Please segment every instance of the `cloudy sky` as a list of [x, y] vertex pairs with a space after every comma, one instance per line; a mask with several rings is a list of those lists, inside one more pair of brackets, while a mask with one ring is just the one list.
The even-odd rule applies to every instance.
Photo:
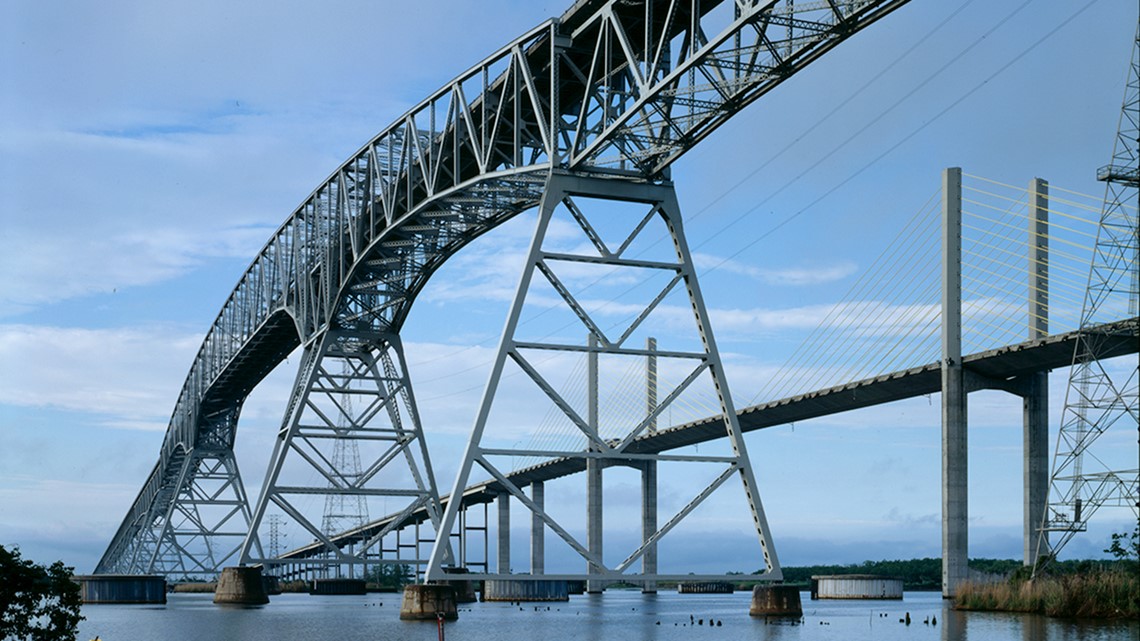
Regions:
[[[566, 10], [565, 0], [192, 3], [5, 0], [0, 28], [0, 478], [0, 544], [19, 544], [27, 557], [92, 570], [156, 459], [171, 409], [202, 337], [244, 269], [280, 223], [340, 162], [426, 95], [527, 29]], [[839, 302], [903, 225], [937, 191], [943, 166], [1020, 186], [1036, 175], [1081, 193], [1102, 194], [1094, 170], [1109, 161], [1137, 13], [1133, 0], [976, 0], [964, 3], [914, 2], [857, 36], [741, 113], [677, 163], [673, 174], [737, 404], [744, 407], [819, 321], [820, 311]], [[936, 396], [751, 434], [748, 443], [782, 562], [792, 564], [939, 555], [939, 402]], [[436, 275], [414, 309], [403, 336], [440, 486], [450, 487], [515, 284], [534, 218], [524, 214], [465, 249]], [[1018, 558], [1021, 552], [1020, 401], [989, 391], [971, 396], [971, 556]], [[236, 448], [249, 491], [256, 496], [297, 361], [296, 354], [257, 389], [245, 405]], [[1068, 554], [1095, 556], [1130, 517], [1106, 515]], [[751, 570], [759, 564], [727, 553], [707, 570]], [[1053, 430], [1064, 395], [1066, 370], [1052, 377]], [[710, 536], [730, 546], [735, 534], [721, 530]]]

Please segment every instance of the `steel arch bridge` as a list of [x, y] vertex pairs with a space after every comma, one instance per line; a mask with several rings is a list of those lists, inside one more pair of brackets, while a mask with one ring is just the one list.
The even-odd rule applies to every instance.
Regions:
[[[356, 377], [370, 377], [393, 407], [403, 398], [407, 420], [393, 429], [399, 455], [407, 456], [417, 480], [412, 508], [438, 500], [403, 365], [398, 335], [413, 302], [437, 268], [466, 244], [514, 216], [540, 204], [550, 176], [564, 174], [651, 185], [667, 185], [670, 164], [740, 110], [854, 34], [905, 4], [908, 0], [646, 0], [579, 0], [562, 16], [531, 29], [434, 93], [366, 144], [313, 191], [267, 242], [236, 285], [201, 345], [178, 398], [157, 461], [96, 569], [100, 573], [211, 573], [236, 560], [252, 519], [232, 450], [242, 403], [251, 390], [298, 346], [307, 348], [297, 386], [345, 383], [321, 364], [325, 356], [357, 365]], [[309, 398], [296, 389], [286, 415], [299, 413]]]

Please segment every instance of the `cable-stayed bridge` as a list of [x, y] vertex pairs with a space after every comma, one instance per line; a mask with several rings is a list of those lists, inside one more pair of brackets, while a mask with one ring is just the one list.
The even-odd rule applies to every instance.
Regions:
[[[712, 394], [732, 455], [687, 457], [685, 462], [724, 466], [724, 471], [662, 527], [646, 522], [651, 533], [626, 562], [655, 560], [655, 545], [694, 505], [736, 475], [742, 483], [769, 577], [780, 574], [732, 400], [729, 396], [668, 176], [669, 164], [741, 109], [846, 39], [905, 2], [582, 2], [562, 16], [520, 37], [425, 100], [344, 164], [293, 213], [254, 260], [207, 335], [179, 397], [158, 461], [99, 565], [98, 572], [215, 573], [223, 564], [265, 562], [257, 532], [265, 515], [279, 510], [314, 536], [337, 563], [366, 556], [399, 526], [373, 533], [346, 554], [305, 510], [304, 498], [336, 494], [406, 500], [405, 517], [423, 509], [438, 535], [429, 573], [456, 559], [448, 544], [459, 506], [440, 503], [399, 335], [412, 301], [443, 262], [469, 242], [518, 213], [538, 206], [546, 220], [560, 216], [578, 226], [595, 251], [577, 254], [547, 247], [538, 232], [523, 277], [534, 276], [595, 339], [586, 345], [515, 333], [527, 305], [527, 288], [521, 287], [496, 361], [494, 379], [508, 366], [520, 367], [562, 413], [561, 435], [584, 439], [591, 496], [600, 498], [602, 469], [616, 461], [637, 462], [648, 479], [666, 458], [642, 457], [633, 446], [656, 432], [665, 407], [678, 406], [686, 392]], [[559, 393], [526, 350], [574, 352], [596, 359], [672, 359], [695, 364], [615, 440], [596, 401], [573, 402]], [[252, 387], [299, 345], [306, 350], [260, 498], [250, 508], [232, 450], [241, 405]], [[623, 269], [663, 280], [628, 326], [612, 335], [595, 321], [588, 302], [575, 297], [557, 264], [589, 269]], [[587, 561], [595, 578], [615, 571], [601, 562], [601, 523], [593, 523], [583, 544], [544, 510], [540, 498], [511, 494]], [[506, 480], [493, 456], [516, 456], [522, 451], [480, 440], [496, 395], [491, 383], [456, 488], [464, 489], [473, 466]], [[604, 224], [579, 202], [584, 199], [644, 207], [615, 242], [604, 235]], [[632, 347], [651, 332], [660, 338], [658, 311], [689, 308], [690, 334], [670, 346]], [[335, 467], [330, 442], [347, 433], [372, 449], [352, 477]], [[667, 233], [669, 251], [656, 253], [640, 246], [644, 233]], [[553, 459], [566, 451], [529, 449], [526, 453]], [[606, 364], [593, 364], [586, 379], [604, 375]], [[296, 464], [307, 469], [308, 481], [290, 471]], [[661, 578], [651, 563], [641, 576]]]
[[[964, 181], [962, 288], [964, 337], [972, 352], [961, 357], [968, 391], [997, 390], [1042, 403], [1043, 388], [1032, 388], [1034, 377], [1071, 365], [1078, 341], [1081, 301], [1093, 255], [1100, 211], [1099, 198], [1072, 192], [1035, 178], [1025, 190], [972, 175]], [[943, 327], [939, 303], [942, 263], [938, 248], [943, 223], [938, 198], [932, 197], [927, 205], [917, 210], [873, 267], [854, 284], [847, 298], [824, 313], [818, 329], [756, 395], [770, 399], [741, 409], [737, 418], [744, 433], [942, 392], [942, 364], [937, 356]], [[637, 454], [659, 454], [724, 438], [722, 418], [704, 416], [639, 436], [626, 451]], [[1105, 318], [1122, 317], [1100, 326], [1102, 360], [1137, 354], [1140, 345], [1140, 322], [1123, 299], [1113, 301], [1119, 307]], [[1038, 451], [1033, 480], [1027, 480], [1025, 527], [1025, 563], [1033, 563], [1042, 552], [1036, 539], [1043, 519], [1046, 463], [1044, 450]], [[541, 462], [534, 455], [505, 479], [515, 486], [525, 487], [584, 472], [584, 459], [554, 456]], [[393, 514], [333, 537], [338, 546], [364, 541], [388, 528], [403, 529], [430, 521], [423, 509], [407, 514]], [[461, 501], [465, 509], [496, 502], [509, 495], [502, 481], [491, 479], [465, 487]], [[299, 547], [281, 557], [290, 571], [304, 573], [309, 559], [328, 553], [322, 544]], [[626, 372], [629, 404], [644, 403], [651, 381], [644, 366]], [[1026, 405], [1026, 421], [1038, 438], [1048, 431], [1042, 414]], [[715, 398], [687, 398], [687, 415], [713, 411]], [[470, 532], [461, 532], [459, 537], [486, 537], [485, 515]], [[465, 565], [487, 568], [491, 559], [466, 558]], [[652, 387], [670, 387], [659, 374], [652, 377]], [[896, 278], [901, 261], [907, 265], [909, 279]], [[1043, 228], [1036, 225], [1043, 217], [1050, 220]], [[1137, 472], [1128, 470], [1133, 487]], [[496, 546], [511, 545], [501, 537]]]

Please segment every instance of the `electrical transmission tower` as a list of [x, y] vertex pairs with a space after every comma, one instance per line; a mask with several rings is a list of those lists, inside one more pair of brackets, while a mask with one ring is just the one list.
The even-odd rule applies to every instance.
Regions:
[[267, 517], [269, 528], [269, 538], [268, 553], [270, 558], [274, 559], [279, 558], [283, 550], [282, 540], [284, 536], [281, 531], [281, 516], [277, 514], [272, 514]]
[[[1140, 469], [1113, 469], [1115, 459], [1107, 459], [1090, 446], [1111, 429], [1114, 436], [1129, 427], [1140, 438], [1138, 399], [1138, 369], [1135, 365], [1115, 367], [1101, 358], [1107, 344], [1121, 339], [1106, 328], [1105, 322], [1126, 317], [1137, 323], [1138, 271], [1140, 264], [1137, 218], [1137, 191], [1140, 181], [1140, 31], [1138, 27], [1133, 49], [1124, 100], [1111, 163], [1099, 169], [1096, 177], [1107, 185], [1074, 357], [1055, 453], [1048, 503], [1040, 536], [1053, 559], [1075, 534], [1086, 530], [1089, 518], [1101, 507], [1128, 507], [1140, 515]], [[1052, 531], [1059, 535], [1050, 548], [1047, 536]], [[1126, 465], [1134, 465], [1138, 459], [1134, 449]], [[1138, 441], [1125, 439], [1126, 447], [1135, 447]]]
[[[349, 436], [354, 424], [354, 415], [351, 395], [345, 392], [341, 397], [339, 409], [341, 415], [334, 433], [332, 459], [332, 468], [338, 471], [341, 481], [350, 487], [359, 484], [362, 476], [361, 460], [358, 441]], [[326, 498], [321, 530], [325, 535], [330, 536], [364, 525], [369, 519], [368, 507], [363, 494], [328, 493]], [[329, 487], [333, 489], [337, 487], [337, 480], [329, 479]], [[346, 363], [342, 373], [347, 378], [351, 373]]]

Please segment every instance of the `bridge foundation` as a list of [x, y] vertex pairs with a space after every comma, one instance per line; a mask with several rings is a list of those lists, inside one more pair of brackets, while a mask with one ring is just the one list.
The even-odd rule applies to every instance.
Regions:
[[266, 593], [260, 567], [238, 566], [224, 568], [220, 575], [214, 595], [213, 602], [217, 604], [250, 605], [263, 605], [269, 603], [269, 599]]
[[564, 580], [528, 580], [506, 579], [485, 580], [483, 596], [483, 601], [521, 601], [525, 602], [564, 601], [569, 601], [568, 582]]
[[85, 604], [166, 604], [167, 585], [164, 577], [155, 575], [76, 575], [71, 579], [79, 584], [81, 600]]
[[750, 616], [761, 617], [798, 618], [803, 617], [802, 603], [799, 590], [796, 586], [780, 585], [759, 585], [754, 587], [749, 612]]
[[404, 590], [399, 618], [403, 620], [425, 620], [436, 621], [440, 619], [449, 620], [454, 620], [458, 618], [454, 589], [449, 585], [435, 584], [415, 584], [406, 586]]

